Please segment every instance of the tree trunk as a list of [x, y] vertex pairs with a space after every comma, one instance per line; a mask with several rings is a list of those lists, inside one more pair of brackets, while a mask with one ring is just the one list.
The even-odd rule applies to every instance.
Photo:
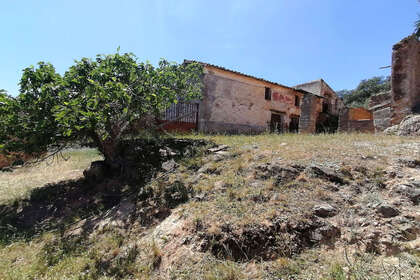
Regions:
[[102, 144], [102, 152], [104, 156], [105, 160], [104, 160], [110, 171], [112, 175], [121, 175], [124, 165], [124, 160], [121, 156], [121, 154], [119, 150], [119, 142], [112, 139], [111, 139], [104, 141]]
[[102, 140], [100, 136], [95, 133], [91, 133], [91, 137], [99, 151], [104, 157], [104, 166], [107, 169], [104, 174], [115, 176], [121, 175], [122, 169], [123, 171], [124, 161], [122, 158], [118, 149], [119, 147], [119, 141], [110, 137], [106, 140]]

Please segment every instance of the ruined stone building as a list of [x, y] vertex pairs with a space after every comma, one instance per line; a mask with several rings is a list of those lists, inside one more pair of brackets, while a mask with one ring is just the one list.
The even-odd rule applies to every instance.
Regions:
[[373, 120], [375, 132], [380, 132], [393, 125], [399, 124], [403, 118], [411, 114], [420, 114], [420, 40], [413, 35], [402, 40], [393, 46], [392, 61], [391, 86], [391, 91], [382, 93], [372, 97], [368, 108], [373, 112]]
[[[389, 127], [400, 122], [407, 115], [420, 113], [420, 43], [418, 38], [413, 35], [404, 39], [393, 47], [391, 85], [391, 91], [372, 96], [369, 105], [369, 110], [362, 108], [346, 108], [333, 89], [322, 79], [290, 87], [211, 64], [199, 62], [204, 68], [202, 100], [194, 102], [173, 104], [165, 113], [161, 121], [166, 122], [163, 129], [178, 130], [189, 130], [193, 129], [207, 133], [258, 133], [266, 131], [279, 132], [298, 132], [302, 133], [333, 132], [337, 130], [344, 132], [380, 132]], [[194, 61], [184, 61], [189, 64]]]
[[345, 107], [343, 102], [337, 95], [333, 89], [322, 79], [294, 86], [294, 89], [303, 90], [307, 93], [310, 93], [305, 96], [303, 107], [305, 108], [302, 113], [302, 118], [300, 126], [300, 132], [310, 133], [317, 132], [336, 132], [338, 125], [338, 117], [340, 113]]
[[293, 88], [304, 90], [318, 96], [323, 97], [322, 102], [323, 110], [321, 111], [329, 112], [332, 114], [337, 116], [344, 107], [344, 103], [342, 101], [337, 95], [333, 89], [322, 79], [302, 84], [297, 85]]
[[420, 114], [420, 40], [413, 35], [402, 40], [393, 47], [392, 62], [391, 87], [391, 106], [392, 110], [391, 121], [391, 125], [399, 124], [404, 117], [410, 114]]
[[369, 109], [371, 116], [369, 116], [369, 112], [362, 108], [348, 108], [342, 111], [340, 118], [340, 122], [339, 131], [346, 131], [375, 132], [381, 132], [391, 126], [398, 124], [407, 116], [411, 114], [420, 114], [420, 41], [416, 36], [411, 35], [393, 46], [392, 58], [391, 91], [381, 93], [370, 98]]
[[[200, 62], [204, 68], [202, 100], [197, 101], [196, 127], [198, 131], [209, 133], [259, 133], [267, 131], [278, 132], [297, 132], [314, 133], [318, 131], [333, 131], [337, 128], [339, 111], [344, 107], [341, 100], [325, 81], [320, 80], [292, 87], [255, 77], [214, 65]], [[167, 113], [175, 117], [183, 114], [182, 104], [171, 107]], [[184, 124], [189, 123], [182, 118], [178, 123]], [[189, 64], [192, 61], [184, 61]]]

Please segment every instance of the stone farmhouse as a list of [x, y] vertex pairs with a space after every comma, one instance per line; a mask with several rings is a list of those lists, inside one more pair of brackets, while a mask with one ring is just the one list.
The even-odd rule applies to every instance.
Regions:
[[[190, 104], [178, 103], [167, 110], [163, 120], [177, 120], [173, 123], [169, 122], [165, 129], [175, 129], [180, 130], [191, 129], [193, 124], [198, 131], [206, 133], [260, 133], [265, 131], [278, 132], [293, 132], [312, 133], [326, 131], [333, 131], [337, 130], [339, 112], [344, 106], [341, 100], [325, 81], [319, 80], [291, 87], [207, 63], [199, 62], [204, 68], [202, 100], [195, 102], [196, 106], [192, 108]], [[194, 61], [186, 61], [183, 63], [190, 63]]]
[[[279, 83], [266, 80], [208, 63], [199, 62], [204, 68], [202, 100], [188, 103], [179, 103], [170, 107], [161, 118], [164, 123], [163, 128], [167, 130], [196, 130], [206, 133], [260, 133], [266, 131], [283, 133], [287, 132], [306, 133], [329, 132], [380, 132], [393, 125], [398, 124], [409, 114], [420, 114], [420, 39], [412, 35], [393, 46], [391, 84], [391, 91], [372, 96], [370, 102], [370, 108], [347, 108], [331, 87], [322, 79], [290, 87]], [[187, 60], [183, 63], [196, 62]]]

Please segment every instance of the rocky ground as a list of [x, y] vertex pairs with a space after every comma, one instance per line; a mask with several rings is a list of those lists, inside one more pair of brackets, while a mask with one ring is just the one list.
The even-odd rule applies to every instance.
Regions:
[[[42, 188], [32, 194], [31, 199], [0, 206], [3, 215], [2, 226], [7, 225], [16, 230], [3, 230], [3, 245], [1, 254], [8, 257], [0, 262], [1, 278], [18, 279], [17, 275], [30, 278], [59, 279], [65, 275], [69, 279], [420, 279], [420, 139], [389, 136], [351, 135], [329, 135], [311, 136], [291, 135], [279, 136], [265, 135], [261, 136], [206, 136], [206, 141], [194, 140], [202, 137], [194, 136], [179, 145], [164, 145], [153, 149], [156, 158], [153, 175], [140, 186], [134, 186], [116, 179], [107, 179], [97, 183], [87, 182], [83, 179], [66, 183], [60, 187], [51, 185], [47, 204]], [[19, 250], [33, 249], [33, 256], [19, 256]], [[16, 229], [26, 234], [19, 237]], [[65, 266], [73, 271], [67, 274]]]
[[386, 129], [384, 132], [389, 135], [410, 136], [420, 136], [420, 115], [416, 114], [417, 115], [411, 115], [407, 116], [402, 120], [400, 124], [392, 126]]

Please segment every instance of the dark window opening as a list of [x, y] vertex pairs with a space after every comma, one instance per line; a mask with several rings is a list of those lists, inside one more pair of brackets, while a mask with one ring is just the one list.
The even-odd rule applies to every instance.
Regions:
[[299, 127], [299, 116], [292, 116], [291, 119], [289, 127], [290, 132], [293, 133], [298, 133]]
[[329, 105], [328, 101], [324, 101], [323, 103], [323, 107], [321, 108], [323, 108], [322, 112], [324, 113], [328, 113], [329, 111]]
[[271, 88], [267, 87], [265, 87], [265, 100], [271, 100]]
[[299, 107], [300, 105], [300, 100], [299, 96], [295, 96], [295, 106]]

